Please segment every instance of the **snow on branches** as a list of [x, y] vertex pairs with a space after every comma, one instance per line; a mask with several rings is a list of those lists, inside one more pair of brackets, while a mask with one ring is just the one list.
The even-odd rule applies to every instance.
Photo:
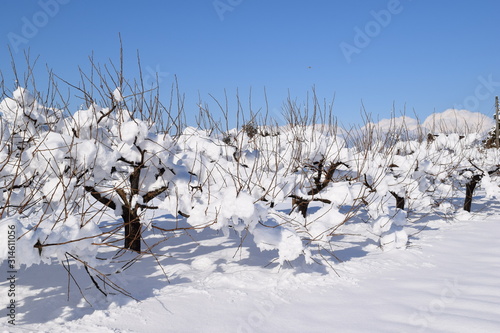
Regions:
[[[17, 224], [20, 263], [26, 265], [71, 257], [93, 265], [106, 264], [95, 259], [102, 248], [126, 249], [141, 254], [157, 254], [147, 235], [158, 232], [165, 236], [176, 231], [214, 229], [225, 235], [236, 234], [253, 242], [262, 251], [276, 251], [278, 263], [283, 264], [303, 256], [308, 263], [315, 261], [315, 252], [327, 251], [345, 223], [366, 221], [384, 250], [407, 247], [408, 238], [405, 227], [411, 214], [442, 210], [466, 190], [464, 208], [470, 211], [473, 193], [477, 186], [482, 187], [488, 196], [498, 197], [498, 149], [484, 149], [478, 135], [440, 134], [427, 141], [408, 138], [388, 143], [387, 138], [353, 138], [351, 133], [339, 133], [330, 127], [294, 124], [271, 127], [251, 124], [223, 133], [186, 126], [174, 136], [157, 128], [154, 118], [158, 110], [138, 110], [138, 94], [124, 95], [121, 87], [109, 92], [106, 106], [101, 106], [92, 101], [84, 108], [70, 114], [43, 105], [24, 88], [19, 88], [0, 102], [0, 177], [2, 192], [0, 199], [1, 227]], [[172, 218], [157, 220], [153, 211]], [[0, 260], [6, 259], [4, 252], [0, 251]]]

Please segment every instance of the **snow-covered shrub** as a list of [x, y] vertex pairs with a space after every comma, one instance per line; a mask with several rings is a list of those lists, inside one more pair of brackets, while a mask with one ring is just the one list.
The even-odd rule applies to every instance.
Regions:
[[403, 227], [407, 224], [407, 216], [405, 211], [400, 209], [392, 210], [386, 214], [380, 215], [372, 221], [373, 233], [380, 237], [379, 242], [382, 249], [387, 250], [398, 248], [405, 248], [408, 241], [408, 236]]

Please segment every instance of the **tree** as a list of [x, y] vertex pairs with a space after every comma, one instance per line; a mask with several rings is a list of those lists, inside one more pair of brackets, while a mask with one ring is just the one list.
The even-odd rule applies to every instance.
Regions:
[[495, 115], [494, 113], [493, 118], [495, 121], [495, 127], [491, 129], [485, 141], [485, 147], [488, 148], [500, 148], [500, 109], [498, 96], [496, 96], [495, 99]]
[[[142, 86], [125, 83], [121, 72], [116, 73], [117, 79], [108, 78], [99, 67], [93, 64], [94, 70], [101, 81], [98, 85], [92, 82], [88, 85], [103, 87], [99, 93], [105, 106], [97, 105], [93, 96], [83, 89], [79, 89], [86, 97], [87, 109], [80, 110], [66, 119], [60, 135], [69, 137], [73, 144], [72, 149], [67, 151], [65, 158], [75, 160], [71, 172], [79, 181], [86, 192], [96, 201], [122, 218], [124, 234], [124, 248], [141, 253], [142, 217], [146, 210], [159, 209], [151, 201], [168, 194], [170, 180], [179, 173], [182, 173], [182, 164], [172, 164], [172, 157], [175, 150], [175, 140], [167, 133], [168, 129], [161, 126], [163, 120], [161, 114], [169, 113], [158, 100], [158, 89], [146, 90]], [[93, 156], [88, 156], [79, 145], [86, 148], [93, 144], [97, 153]], [[125, 88], [113, 88], [110, 82], [118, 83]]]

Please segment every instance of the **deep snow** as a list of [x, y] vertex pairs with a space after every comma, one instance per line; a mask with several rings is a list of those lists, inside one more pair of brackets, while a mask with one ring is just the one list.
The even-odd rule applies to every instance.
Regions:
[[[346, 236], [338, 241], [336, 255], [345, 262], [334, 265], [336, 273], [324, 266], [295, 263], [293, 268], [286, 264], [281, 268], [273, 263], [265, 267], [273, 257], [249, 245], [238, 250], [239, 242], [236, 238], [215, 235], [213, 230], [192, 234], [192, 243], [171, 241], [165, 248], [171, 257], [160, 260], [169, 276], [170, 284], [151, 258], [145, 258], [131, 267], [116, 281], [140, 301], [134, 301], [122, 295], [110, 295], [107, 300], [97, 292], [83, 270], [72, 271], [80, 280], [80, 286], [92, 307], [82, 300], [77, 287], [72, 282], [68, 300], [68, 277], [61, 266], [35, 265], [18, 272], [17, 290], [19, 303], [16, 327], [10, 326], [4, 316], [1, 325], [3, 332], [240, 332], [493, 332], [500, 331], [500, 219], [493, 214], [499, 207], [483, 206], [482, 213], [473, 215], [464, 213], [452, 220], [427, 218], [414, 222], [407, 250], [382, 251], [375, 245], [377, 240], [358, 236]], [[358, 224], [350, 225], [352, 233], [360, 235], [369, 227]], [[6, 295], [6, 282], [2, 282], [1, 296]], [[0, 270], [6, 272], [5, 263]]]

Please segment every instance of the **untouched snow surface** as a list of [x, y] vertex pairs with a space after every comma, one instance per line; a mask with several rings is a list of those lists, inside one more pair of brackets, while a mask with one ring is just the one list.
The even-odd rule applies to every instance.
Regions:
[[[244, 246], [238, 250], [239, 243], [230, 237], [207, 237], [206, 232], [192, 234], [192, 244], [170, 242], [167, 252], [173, 256], [162, 261], [170, 282], [165, 277], [153, 259], [145, 258], [131, 267], [115, 281], [134, 295], [138, 302], [119, 294], [106, 298], [97, 292], [83, 270], [73, 269], [72, 274], [79, 279], [80, 288], [92, 306], [83, 300], [77, 287], [71, 282], [68, 296], [68, 276], [60, 265], [35, 265], [18, 272], [17, 290], [18, 312], [16, 327], [9, 325], [4, 317], [0, 325], [1, 332], [253, 332], [500, 332], [500, 219], [485, 214], [479, 215], [459, 214], [455, 220], [429, 219], [423, 224], [416, 224], [407, 249], [384, 252], [376, 247], [375, 240], [353, 238], [338, 241], [339, 250], [334, 253], [345, 262], [334, 265], [336, 272], [323, 266], [295, 263], [293, 268], [286, 264], [281, 268], [274, 264], [265, 267], [272, 256], [266, 257], [266, 252], [250, 256], [251, 252], [259, 249]], [[2, 281], [0, 293], [5, 299], [7, 283]], [[353, 234], [368, 226], [352, 226]], [[0, 269], [7, 271], [4, 263]]]

